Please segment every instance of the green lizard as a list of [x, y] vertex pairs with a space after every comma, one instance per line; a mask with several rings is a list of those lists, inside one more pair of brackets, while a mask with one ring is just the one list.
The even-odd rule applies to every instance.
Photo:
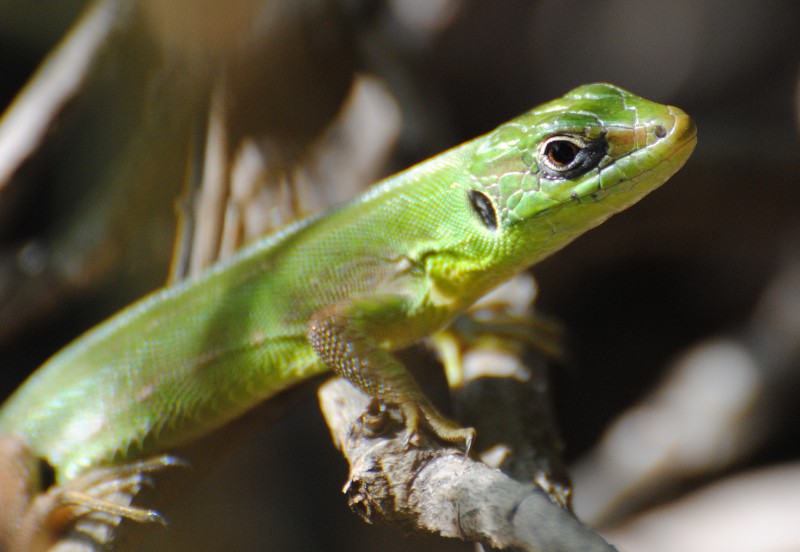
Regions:
[[[9, 399], [0, 412], [0, 432], [19, 441], [30, 456], [48, 462], [61, 486], [100, 468], [126, 466], [204, 436], [287, 387], [331, 368], [377, 399], [400, 407], [410, 440], [423, 426], [445, 441], [469, 445], [474, 432], [443, 417], [433, 408], [392, 352], [440, 330], [489, 290], [559, 249], [661, 185], [685, 163], [696, 143], [696, 127], [679, 108], [652, 103], [608, 83], [583, 86], [532, 110], [486, 134], [383, 181], [346, 206], [296, 224], [249, 247], [193, 280], [156, 292], [93, 329], [50, 359]], [[130, 507], [130, 518], [146, 512]]]

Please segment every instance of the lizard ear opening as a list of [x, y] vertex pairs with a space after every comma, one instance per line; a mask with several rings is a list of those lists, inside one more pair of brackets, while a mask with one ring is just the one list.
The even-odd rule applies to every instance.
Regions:
[[469, 196], [470, 202], [473, 209], [479, 216], [484, 225], [491, 230], [497, 230], [497, 215], [494, 207], [489, 197], [485, 194], [476, 190], [469, 190]]
[[53, 466], [43, 458], [38, 458], [39, 484], [38, 492], [43, 492], [47, 490], [51, 487], [56, 484], [56, 473]]

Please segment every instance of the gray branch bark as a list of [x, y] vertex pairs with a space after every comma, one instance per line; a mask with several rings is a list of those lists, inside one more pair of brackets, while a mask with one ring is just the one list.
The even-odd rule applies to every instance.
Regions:
[[419, 442], [409, 445], [404, 443], [403, 426], [393, 413], [378, 411], [366, 396], [343, 380], [333, 379], [320, 389], [320, 401], [334, 440], [350, 463], [350, 476], [344, 490], [351, 508], [368, 522], [385, 521], [411, 529], [434, 532], [446, 537], [455, 537], [497, 548], [507, 548], [532, 552], [612, 552], [616, 550], [566, 510], [558, 506], [537, 486], [518, 482], [453, 448], [421, 436]]

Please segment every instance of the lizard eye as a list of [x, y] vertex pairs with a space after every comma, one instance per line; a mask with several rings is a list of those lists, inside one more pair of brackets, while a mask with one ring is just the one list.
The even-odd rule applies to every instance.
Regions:
[[545, 174], [552, 178], [565, 178], [572, 179], [584, 174], [597, 166], [606, 153], [606, 142], [604, 138], [592, 140], [572, 135], [555, 135], [545, 140], [539, 147], [539, 154]]
[[473, 209], [479, 216], [484, 225], [491, 230], [495, 230], [497, 227], [497, 215], [491, 200], [482, 192], [475, 190], [471, 190], [469, 193], [469, 198]]
[[556, 169], [563, 169], [569, 166], [574, 160], [580, 150], [579, 145], [570, 140], [562, 139], [550, 140], [546, 145], [544, 151], [545, 158], [552, 167]]

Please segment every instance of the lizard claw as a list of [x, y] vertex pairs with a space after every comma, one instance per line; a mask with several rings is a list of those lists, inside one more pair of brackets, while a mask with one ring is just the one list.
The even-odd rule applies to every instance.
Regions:
[[19, 549], [33, 549], [32, 543], [42, 541], [55, 542], [68, 537], [72, 533], [84, 535], [98, 545], [106, 546], [113, 539], [115, 529], [123, 518], [139, 523], [153, 523], [166, 525], [166, 519], [157, 511], [132, 505], [132, 501], [141, 488], [151, 484], [150, 474], [172, 467], [185, 465], [183, 461], [173, 456], [162, 455], [117, 466], [95, 468], [64, 483], [53, 486], [35, 496], [23, 516], [14, 542], [19, 543]]
[[423, 406], [413, 403], [404, 403], [400, 405], [406, 427], [404, 439], [404, 444], [408, 445], [413, 443], [418, 433], [419, 426], [422, 421], [440, 440], [450, 443], [457, 444], [463, 443], [466, 455], [468, 454], [476, 436], [475, 428], [465, 428], [438, 413], [432, 406]]

